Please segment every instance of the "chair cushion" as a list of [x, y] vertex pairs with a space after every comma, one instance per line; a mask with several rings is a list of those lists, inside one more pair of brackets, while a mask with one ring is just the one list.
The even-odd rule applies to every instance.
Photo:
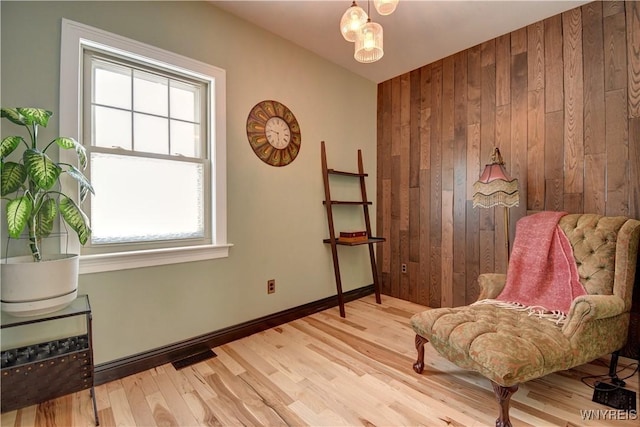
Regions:
[[417, 334], [429, 340], [437, 351], [462, 368], [474, 370], [497, 383], [505, 386], [509, 386], [542, 376], [555, 371], [567, 369], [572, 366], [573, 353], [569, 339], [563, 334], [560, 326], [547, 319], [540, 318], [527, 312], [509, 309], [497, 309], [491, 305], [472, 305], [463, 307], [431, 309], [414, 315], [411, 319], [412, 327]]

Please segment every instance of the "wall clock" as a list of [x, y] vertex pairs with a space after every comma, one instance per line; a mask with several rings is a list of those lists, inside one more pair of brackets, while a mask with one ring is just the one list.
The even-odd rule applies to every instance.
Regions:
[[295, 159], [299, 152], [301, 144], [301, 134], [299, 125], [293, 113], [282, 103], [272, 100], [266, 100], [258, 103], [251, 110], [247, 119], [246, 129], [249, 142], [254, 152], [261, 160], [270, 165], [278, 167], [287, 165]]

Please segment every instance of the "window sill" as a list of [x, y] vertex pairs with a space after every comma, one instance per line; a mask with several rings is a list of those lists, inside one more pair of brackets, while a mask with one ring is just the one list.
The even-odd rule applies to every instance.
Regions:
[[79, 274], [85, 274], [110, 271], [114, 271], [146, 267], [206, 260], [229, 257], [229, 249], [233, 244], [226, 244], [224, 245], [207, 245], [191, 247], [186, 247], [118, 253], [102, 254], [81, 256], [80, 261]]

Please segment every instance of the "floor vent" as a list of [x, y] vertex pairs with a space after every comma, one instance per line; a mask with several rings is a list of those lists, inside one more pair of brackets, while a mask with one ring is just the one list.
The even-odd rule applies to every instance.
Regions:
[[179, 370], [186, 367], [200, 362], [218, 356], [210, 349], [197, 353], [176, 361], [173, 361], [172, 364], [176, 370]]

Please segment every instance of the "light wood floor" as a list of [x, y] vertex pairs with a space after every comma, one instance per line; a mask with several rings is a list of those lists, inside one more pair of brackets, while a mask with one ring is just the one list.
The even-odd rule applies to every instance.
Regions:
[[[377, 305], [372, 296], [347, 304], [347, 319], [340, 319], [337, 307], [213, 349], [219, 356], [177, 371], [169, 364], [97, 387], [96, 394], [101, 426], [194, 426], [198, 425], [333, 426], [493, 426], [498, 412], [489, 382], [480, 376], [460, 369], [435, 353], [430, 345], [426, 346], [426, 367], [423, 376], [411, 370], [415, 359], [414, 334], [407, 322], [410, 316], [424, 307], [383, 295], [383, 305]], [[608, 407], [591, 402], [592, 390], [580, 381], [583, 376], [607, 373], [606, 359], [523, 384], [512, 400], [511, 418], [515, 426], [594, 426], [637, 427], [638, 420], [602, 420], [621, 415]], [[89, 391], [85, 391], [44, 403], [2, 414], [2, 426], [92, 426], [94, 419]], [[583, 421], [580, 410], [599, 410], [608, 412], [599, 420]], [[638, 374], [627, 381], [629, 387], [638, 392]], [[633, 360], [621, 358], [620, 366], [631, 364]], [[632, 372], [628, 370], [620, 373], [621, 378]]]

